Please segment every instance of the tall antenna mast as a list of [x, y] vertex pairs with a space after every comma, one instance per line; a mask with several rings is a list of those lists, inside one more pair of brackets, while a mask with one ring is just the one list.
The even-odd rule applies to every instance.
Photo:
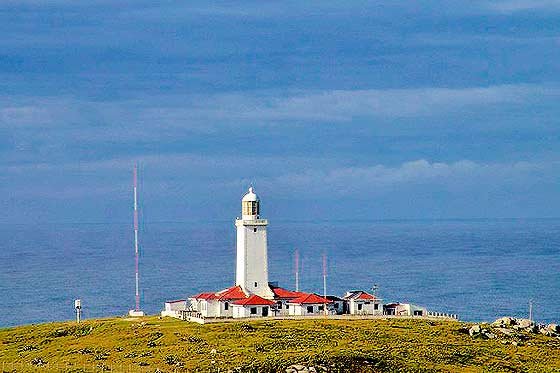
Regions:
[[295, 252], [295, 291], [298, 292], [299, 290], [299, 251], [296, 247]]
[[[327, 258], [325, 253], [323, 253], [322, 255], [322, 259], [323, 279], [323, 294], [325, 299], [326, 299], [327, 293], [327, 284], [326, 280], [327, 276]], [[325, 304], [324, 309], [325, 315], [328, 315], [327, 306], [327, 304]]]
[[138, 166], [139, 165], [135, 164], [133, 170], [133, 187], [134, 209], [134, 238], [135, 260], [135, 309], [130, 311], [128, 315], [135, 316], [143, 316], [144, 314], [140, 309], [139, 279], [139, 242], [138, 244], [139, 237], [138, 230], [139, 232], [138, 205]]

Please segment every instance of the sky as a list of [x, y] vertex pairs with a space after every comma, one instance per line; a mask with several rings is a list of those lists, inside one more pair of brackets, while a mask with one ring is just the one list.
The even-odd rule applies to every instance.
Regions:
[[0, 0], [0, 223], [91, 222], [123, 222], [130, 221], [132, 168], [136, 161], [140, 164], [142, 215], [148, 221], [229, 221], [239, 214], [241, 197], [251, 183], [261, 198], [263, 214], [270, 219], [291, 220], [530, 218], [560, 217], [560, 0], [440, 1], [236, 1]]

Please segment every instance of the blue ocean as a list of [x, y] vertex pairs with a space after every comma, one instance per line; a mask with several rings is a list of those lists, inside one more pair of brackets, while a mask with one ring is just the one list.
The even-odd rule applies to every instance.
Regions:
[[[536, 322], [560, 322], [560, 220], [497, 220], [289, 222], [270, 220], [268, 235], [270, 280], [289, 288], [294, 288], [294, 249], [299, 249], [301, 260], [300, 288], [305, 291], [322, 293], [322, 253], [328, 257], [328, 294], [341, 295], [349, 289], [370, 289], [376, 284], [379, 288], [377, 293], [385, 302], [400, 301], [426, 306], [428, 310], [458, 314], [460, 319], [469, 321], [492, 320], [503, 315], [527, 317], [530, 300]], [[18, 225], [0, 224], [0, 326], [4, 326], [72, 319], [74, 315], [73, 300], [82, 298], [85, 318], [125, 315], [134, 305], [134, 262], [132, 224], [78, 224]], [[218, 290], [233, 284], [235, 267], [235, 226], [233, 221], [182, 223], [174, 222], [144, 223], [141, 232], [141, 290], [143, 310], [151, 314], [159, 313], [165, 300], [180, 299], [202, 291]]]

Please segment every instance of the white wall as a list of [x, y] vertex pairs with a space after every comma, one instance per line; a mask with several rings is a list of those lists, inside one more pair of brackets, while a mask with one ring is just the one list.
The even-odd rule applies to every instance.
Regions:
[[202, 300], [201, 299], [199, 312], [201, 313], [203, 317], [219, 317], [220, 313], [220, 305], [218, 301], [216, 300]]
[[[382, 304], [379, 300], [371, 301], [361, 300], [357, 300], [351, 299], [349, 302], [349, 310], [350, 314], [357, 315], [383, 315], [383, 308]], [[377, 304], [377, 309], [375, 309], [375, 304]]]
[[166, 302], [165, 305], [164, 310], [167, 311], [174, 311], [185, 310], [186, 308], [186, 301], [181, 301], [183, 302]]
[[[232, 314], [233, 318], [241, 318], [258, 317], [262, 317], [263, 308], [268, 308], [268, 316], [272, 316], [271, 314], [270, 307], [268, 306], [251, 306], [233, 305], [233, 307]], [[256, 308], [256, 314], [251, 314], [251, 308]]]
[[[324, 313], [324, 307], [322, 311], [319, 309], [322, 305], [323, 307], [326, 305], [320, 304], [306, 304], [302, 305], [298, 304], [289, 304], [289, 310], [288, 314], [292, 316], [304, 316], [323, 315]], [[308, 307], [312, 307], [313, 311], [313, 312], [309, 313], [308, 311]]]
[[268, 270], [267, 247], [267, 221], [262, 219], [257, 221], [251, 220], [236, 220], [237, 232], [237, 242], [236, 285], [240, 285], [245, 290], [249, 292], [272, 300], [273, 294], [268, 285]]

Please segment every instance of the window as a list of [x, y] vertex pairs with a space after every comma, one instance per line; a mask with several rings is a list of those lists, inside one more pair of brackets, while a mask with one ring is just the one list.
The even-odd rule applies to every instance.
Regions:
[[324, 310], [324, 306], [323, 305], [319, 305], [321, 306], [318, 306], [318, 311], [323, 311]]
[[313, 313], [313, 306], [307, 306], [307, 313]]
[[253, 232], [257, 233], [255, 232], [257, 232], [257, 228], [253, 228]]
[[224, 310], [228, 310], [229, 308], [229, 303], [227, 302], [225, 302], [224, 306]]
[[414, 316], [422, 316], [423, 313], [422, 310], [414, 310]]
[[339, 304], [337, 303], [335, 303], [334, 306], [335, 309], [338, 309], [339, 308]]
[[374, 306], [374, 310], [378, 310], [379, 308], [379, 304], [375, 303]]
[[358, 311], [361, 311], [362, 309], [362, 305], [360, 302], [357, 306]]
[[278, 301], [277, 304], [278, 309], [282, 309], [282, 302], [280, 301]]
[[258, 285], [258, 283], [256, 282], [254, 282], [254, 287], [257, 287]]
[[257, 308], [255, 307], [251, 307], [250, 310], [250, 314], [255, 315], [257, 314]]

